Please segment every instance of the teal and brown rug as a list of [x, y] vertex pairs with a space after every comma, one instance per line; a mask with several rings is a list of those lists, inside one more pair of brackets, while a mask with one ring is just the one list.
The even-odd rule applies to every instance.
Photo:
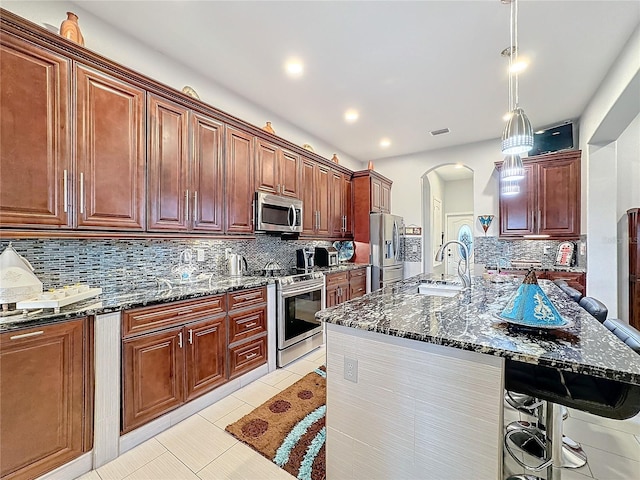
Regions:
[[225, 430], [300, 480], [324, 480], [326, 476], [325, 465], [326, 370], [323, 365], [267, 401], [236, 422], [227, 426]]

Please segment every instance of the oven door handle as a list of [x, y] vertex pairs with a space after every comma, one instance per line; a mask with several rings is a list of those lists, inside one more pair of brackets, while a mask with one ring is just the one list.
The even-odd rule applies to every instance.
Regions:
[[289, 298], [300, 294], [313, 292], [316, 291], [322, 291], [323, 284], [318, 284], [311, 286], [306, 286], [298, 289], [294, 289], [283, 291], [281, 291], [282, 298]]

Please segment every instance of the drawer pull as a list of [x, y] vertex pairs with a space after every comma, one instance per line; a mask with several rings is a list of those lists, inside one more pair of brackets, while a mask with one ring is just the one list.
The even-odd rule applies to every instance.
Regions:
[[243, 295], [238, 297], [240, 299], [248, 300], [261, 296], [261, 292], [253, 292], [255, 293]]
[[257, 325], [257, 322], [250, 322], [252, 323], [245, 324], [245, 328], [250, 328]]
[[245, 356], [245, 359], [248, 360], [257, 356], [258, 354], [255, 352]]
[[15, 340], [25, 338], [38, 336], [44, 333], [44, 331], [35, 331], [33, 332], [16, 335], [10, 337], [11, 340]]
[[194, 312], [193, 311], [192, 309], [187, 309], [189, 310], [181, 310], [176, 312], [176, 315], [182, 315], [190, 313]]

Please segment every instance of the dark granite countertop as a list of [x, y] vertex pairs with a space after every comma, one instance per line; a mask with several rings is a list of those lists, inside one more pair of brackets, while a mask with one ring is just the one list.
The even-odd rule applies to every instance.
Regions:
[[436, 277], [429, 275], [418, 275], [392, 286], [317, 313], [316, 317], [324, 322], [473, 351], [605, 378], [640, 384], [640, 356], [623, 343], [605, 327], [569, 298], [552, 282], [540, 279], [538, 283], [570, 325], [560, 329], [525, 332], [497, 317], [521, 282], [493, 283], [474, 277], [471, 293], [461, 293], [453, 297], [428, 296], [417, 293], [417, 287], [422, 282], [434, 282]]
[[[575, 266], [571, 266], [544, 265], [540, 266], [533, 267], [535, 271], [544, 271], [561, 272], [582, 273], [586, 273], [586, 268]], [[505, 267], [500, 267], [500, 271], [520, 271], [527, 272], [531, 267], [525, 266], [507, 266]], [[487, 265], [484, 267], [488, 270], [498, 270], [498, 267], [494, 265]]]

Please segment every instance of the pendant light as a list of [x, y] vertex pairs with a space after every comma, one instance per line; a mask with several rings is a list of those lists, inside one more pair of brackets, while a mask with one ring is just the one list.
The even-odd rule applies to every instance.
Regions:
[[530, 151], [533, 147], [533, 130], [529, 120], [524, 111], [519, 105], [518, 72], [513, 70], [513, 65], [518, 61], [518, 0], [511, 0], [510, 13], [510, 47], [504, 51], [509, 57], [509, 107], [511, 114], [502, 134], [502, 153], [506, 155], [518, 155]]
[[507, 155], [505, 158], [500, 170], [500, 181], [515, 181], [523, 179], [525, 176], [525, 172], [521, 158], [517, 155]]
[[512, 181], [508, 180], [501, 182], [501, 189], [500, 194], [503, 196], [514, 196], [520, 194], [520, 187], [517, 181]]

